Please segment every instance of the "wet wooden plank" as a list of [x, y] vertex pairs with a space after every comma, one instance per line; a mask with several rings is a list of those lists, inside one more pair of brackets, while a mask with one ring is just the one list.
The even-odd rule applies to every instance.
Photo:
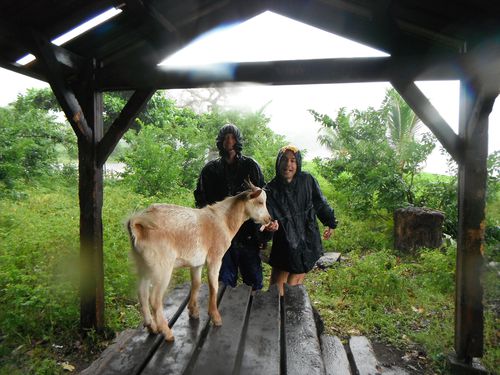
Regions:
[[320, 345], [318, 337], [312, 309], [309, 298], [303, 285], [291, 286], [285, 284], [284, 307], [284, 330], [286, 349], [286, 372], [289, 374], [324, 374], [324, 366], [321, 354]]
[[349, 361], [344, 347], [340, 339], [336, 336], [322, 335], [320, 339], [321, 343], [323, 362], [324, 362], [325, 370], [326, 375], [349, 375], [351, 374]]
[[403, 369], [396, 366], [391, 366], [393, 367], [382, 367], [382, 369], [380, 372], [381, 374], [386, 375], [408, 375], [410, 374]]
[[[164, 339], [162, 335], [155, 335], [151, 334], [144, 328], [138, 329], [129, 329], [120, 334], [112, 345], [107, 348], [98, 359], [91, 364], [88, 368], [81, 372], [82, 375], [94, 375], [107, 374], [105, 375], [137, 374], [148, 360]], [[181, 313], [187, 301], [189, 294], [189, 284], [184, 284], [173, 289], [167, 296], [164, 306], [165, 315], [168, 319], [169, 323]]]
[[206, 339], [201, 348], [193, 366], [188, 369], [187, 373], [193, 374], [214, 375], [219, 375], [232, 374], [237, 361], [238, 352], [241, 338], [251, 294], [251, 287], [244, 285], [234, 288], [227, 287], [222, 297], [219, 308], [222, 317], [223, 325], [219, 327], [211, 325], [207, 335]]
[[280, 299], [277, 287], [275, 285], [266, 292], [256, 292], [252, 300], [247, 331], [245, 339], [243, 357], [240, 372], [242, 374], [280, 374]]
[[352, 336], [349, 341], [349, 345], [354, 361], [357, 370], [359, 375], [371, 375], [375, 374], [380, 373], [382, 369], [378, 362], [376, 358], [372, 347], [369, 341], [366, 337], [362, 336]]
[[204, 283], [200, 289], [199, 297], [200, 319], [190, 319], [187, 306], [172, 327], [175, 338], [175, 342], [162, 342], [147, 365], [141, 373], [141, 375], [170, 374], [183, 374], [189, 365], [199, 343], [204, 331], [208, 328], [209, 318], [207, 310], [208, 302], [208, 286]]

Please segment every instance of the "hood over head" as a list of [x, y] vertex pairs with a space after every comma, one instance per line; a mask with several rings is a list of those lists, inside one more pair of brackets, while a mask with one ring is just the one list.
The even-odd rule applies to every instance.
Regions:
[[290, 144], [283, 147], [279, 150], [275, 165], [275, 170], [277, 178], [278, 177], [282, 176], [281, 175], [279, 171], [279, 166], [281, 159], [286, 151], [292, 151], [295, 155], [297, 166], [297, 168], [296, 175], [300, 173], [301, 172], [302, 162], [302, 157], [299, 148], [291, 144]]
[[236, 142], [234, 148], [238, 156], [241, 155], [242, 149], [243, 148], [242, 141], [242, 136], [240, 130], [234, 124], [228, 123], [221, 127], [217, 136], [216, 141], [216, 145], [219, 151], [219, 155], [222, 157], [226, 156], [225, 151], [223, 146], [223, 142], [226, 134], [231, 133], [234, 135]]

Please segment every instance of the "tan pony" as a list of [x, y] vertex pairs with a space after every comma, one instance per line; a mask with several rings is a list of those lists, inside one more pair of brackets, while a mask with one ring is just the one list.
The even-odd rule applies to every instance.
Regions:
[[[154, 204], [143, 211], [135, 214], [129, 218], [127, 225], [132, 245], [132, 253], [139, 273], [139, 299], [145, 326], [153, 333], [162, 333], [167, 341], [174, 341], [174, 336], [163, 313], [163, 298], [169, 284], [173, 269], [177, 267], [191, 267], [191, 293], [188, 305], [189, 313], [192, 318], [199, 318], [198, 294], [201, 283], [202, 265], [207, 264], [209, 285], [209, 303], [208, 312], [213, 323], [218, 326], [222, 325], [222, 320], [217, 307], [218, 276], [223, 256], [229, 247], [232, 239], [244, 222], [250, 218], [260, 225], [270, 224], [271, 218], [266, 207], [266, 192], [248, 182], [249, 189], [237, 195], [200, 209], [190, 208], [166, 204]], [[153, 312], [151, 315], [150, 304]]]

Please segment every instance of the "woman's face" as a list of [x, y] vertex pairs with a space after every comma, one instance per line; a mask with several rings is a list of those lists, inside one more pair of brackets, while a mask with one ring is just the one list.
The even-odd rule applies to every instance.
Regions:
[[279, 167], [279, 171], [281, 175], [287, 182], [291, 182], [293, 178], [297, 171], [297, 163], [295, 155], [292, 151], [288, 150], [283, 154], [280, 160]]

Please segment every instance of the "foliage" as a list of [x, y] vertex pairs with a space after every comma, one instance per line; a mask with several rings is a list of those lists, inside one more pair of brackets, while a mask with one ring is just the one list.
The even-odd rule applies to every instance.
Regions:
[[259, 161], [266, 175], [274, 176], [274, 165], [275, 151], [285, 143], [283, 137], [276, 135], [267, 127], [268, 119], [261, 113], [220, 112], [216, 109], [209, 113], [198, 115], [188, 108], [177, 108], [171, 100], [163, 98], [164, 105], [157, 109], [155, 122], [151, 124], [145, 124], [138, 120], [141, 125], [141, 131], [129, 133], [126, 138], [130, 146], [124, 152], [122, 160], [126, 165], [126, 170], [124, 176], [125, 182], [131, 185], [136, 192], [150, 196], [166, 194], [182, 190], [194, 190], [198, 175], [210, 155], [214, 157], [219, 156], [215, 141], [219, 130], [222, 125], [229, 122], [236, 124], [242, 132], [244, 146], [243, 153], [254, 158]]
[[[444, 228], [444, 232], [456, 239], [458, 230], [458, 171], [455, 165], [451, 167], [452, 176], [441, 176], [422, 173], [415, 177], [415, 205], [423, 207], [427, 207], [441, 211], [445, 214]], [[492, 249], [500, 243], [500, 216], [498, 212], [500, 188], [499, 180], [500, 172], [500, 150], [488, 155], [487, 164], [486, 208], [486, 228], [485, 239]]]
[[387, 217], [379, 217], [374, 220], [364, 220], [353, 217], [349, 211], [349, 197], [337, 189], [335, 185], [330, 182], [322, 175], [318, 171], [318, 163], [305, 161], [303, 165], [303, 170], [307, 171], [315, 176], [319, 183], [322, 191], [327, 200], [334, 210], [339, 224], [330, 240], [323, 241], [324, 252], [331, 251], [346, 253], [354, 251], [361, 251], [363, 252], [378, 249], [388, 248], [392, 246], [392, 219]]
[[125, 181], [133, 187], [136, 192], [151, 196], [170, 192], [182, 188], [189, 189], [193, 188], [194, 174], [201, 169], [203, 161], [200, 157], [189, 160], [189, 165], [184, 165], [188, 154], [195, 152], [196, 145], [191, 144], [183, 145], [178, 143], [174, 134], [163, 129], [150, 126], [144, 126], [138, 134], [129, 136], [131, 147], [126, 151], [122, 160], [126, 165], [124, 176]]
[[[12, 360], [18, 360], [17, 355], [48, 341], [61, 344], [69, 331], [75, 330], [78, 325], [78, 306], [77, 279], [75, 279], [75, 269], [78, 263], [78, 205], [75, 201], [76, 193], [73, 188], [71, 193], [64, 188], [53, 187], [36, 190], [28, 190], [26, 199], [14, 201], [5, 200], [0, 203], [0, 266], [0, 323], [3, 342], [0, 348], [0, 359], [10, 357], [11, 345], [22, 346], [21, 352], [13, 356]], [[47, 358], [42, 367], [51, 366]]]
[[423, 250], [417, 258], [401, 258], [387, 250], [362, 255], [357, 252], [351, 253], [347, 261], [334, 268], [324, 271], [316, 270], [305, 279], [312, 302], [318, 309], [325, 322], [327, 333], [346, 338], [353, 335], [367, 335], [401, 348], [409, 348], [417, 346], [426, 350], [431, 358], [438, 359], [445, 352], [452, 349], [453, 317], [454, 249], [447, 249], [445, 253], [434, 250]]
[[443, 227], [443, 232], [457, 239], [458, 229], [458, 207], [457, 203], [458, 199], [457, 195], [458, 193], [457, 180], [456, 176], [441, 176], [422, 173], [415, 178], [415, 184], [416, 188], [415, 195], [415, 205], [421, 207], [426, 207], [443, 212], [445, 216]]
[[409, 204], [413, 204], [415, 200], [415, 192], [414, 179], [421, 166], [434, 147], [434, 138], [428, 134], [423, 134], [420, 138], [416, 137], [418, 119], [395, 91], [389, 90], [381, 110], [370, 108], [364, 111], [353, 110], [348, 114], [345, 108], [339, 110], [335, 119], [310, 110], [316, 121], [320, 122], [325, 130], [318, 139], [332, 150], [332, 158], [325, 160], [315, 159], [321, 173], [333, 181], [335, 186], [349, 196], [349, 210], [361, 216], [373, 211], [379, 214], [390, 213], [396, 208]]
[[30, 180], [39, 175], [49, 173], [57, 159], [56, 144], [63, 141], [60, 130], [61, 126], [53, 116], [41, 110], [25, 105], [20, 98], [15, 105], [0, 109], [0, 121], [1, 125], [0, 140], [0, 191], [5, 188], [13, 189], [16, 180]]

